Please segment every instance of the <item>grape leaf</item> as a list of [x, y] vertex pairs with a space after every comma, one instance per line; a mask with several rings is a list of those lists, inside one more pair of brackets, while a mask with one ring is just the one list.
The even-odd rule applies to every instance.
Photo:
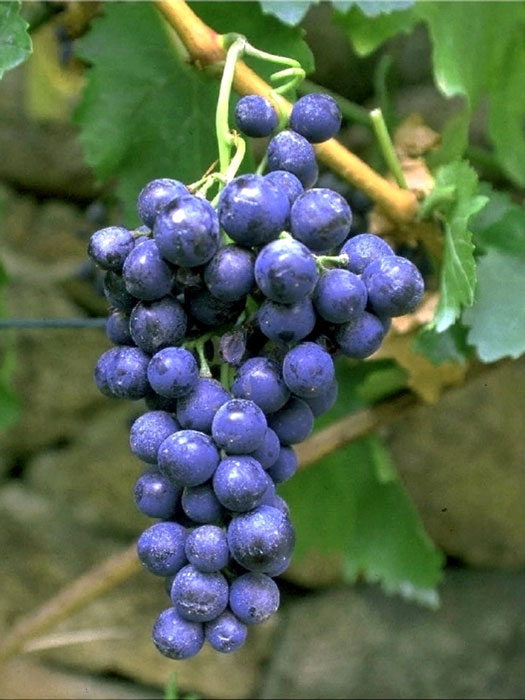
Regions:
[[471, 352], [467, 342], [467, 329], [458, 322], [454, 324], [441, 333], [437, 333], [434, 328], [422, 328], [416, 336], [412, 347], [415, 352], [421, 353], [427, 357], [434, 365], [453, 362], [463, 365], [466, 361]]
[[321, 0], [295, 0], [291, 1], [273, 0], [259, 0], [263, 13], [272, 15], [278, 18], [283, 23], [291, 26], [295, 26], [300, 23], [305, 16], [312, 5], [316, 4]]
[[494, 143], [497, 155], [501, 164], [512, 178], [519, 184], [525, 184], [525, 135], [523, 129], [523, 120], [525, 116], [525, 96], [523, 92], [523, 76], [525, 72], [525, 36], [523, 29], [525, 18], [525, 8], [522, 3], [499, 3], [493, 2], [475, 3], [459, 2], [442, 4], [425, 2], [417, 5], [418, 15], [427, 22], [433, 44], [433, 63], [436, 82], [445, 95], [450, 96], [461, 94], [466, 96], [473, 111], [485, 93], [489, 93], [489, 134]]
[[[443, 220], [445, 232], [445, 249], [440, 284], [440, 298], [432, 324], [438, 332], [442, 332], [454, 323], [461, 311], [462, 307], [472, 305], [476, 278], [476, 270], [472, 240], [472, 234], [468, 227], [469, 219], [485, 205], [489, 198], [478, 194], [478, 179], [474, 170], [465, 161], [458, 161], [442, 167], [437, 174], [433, 191], [429, 194], [428, 199], [435, 202]], [[446, 196], [439, 202], [442, 194]], [[456, 195], [451, 198], [452, 190]]]
[[[369, 3], [360, 2], [359, 7], [355, 6], [345, 13], [335, 12], [335, 20], [344, 30], [350, 39], [357, 54], [364, 57], [376, 50], [384, 41], [398, 34], [411, 32], [419, 20], [416, 12], [412, 8], [408, 9], [401, 8], [396, 11], [375, 15], [370, 13], [365, 14], [363, 6]], [[383, 3], [370, 3], [374, 5], [383, 5]]]
[[517, 204], [512, 201], [508, 193], [495, 191], [484, 182], [483, 191], [489, 199], [487, 205], [472, 219], [471, 226], [476, 247], [486, 252], [491, 248], [495, 248], [503, 252], [509, 253], [519, 257], [525, 257], [525, 204]]
[[26, 21], [20, 16], [19, 12], [21, 4], [20, 2], [0, 2], [0, 80], [6, 71], [15, 67], [27, 59], [32, 50], [32, 44], [31, 39], [27, 31], [28, 25]]
[[87, 161], [102, 181], [118, 175], [117, 192], [124, 205], [124, 218], [128, 225], [136, 225], [135, 203], [138, 192], [150, 180], [156, 177], [172, 177], [187, 182], [196, 181], [214, 160], [217, 154], [214, 132], [215, 107], [218, 90], [217, 82], [182, 64], [177, 56], [171, 31], [152, 3], [106, 3], [104, 16], [95, 20], [89, 33], [80, 41], [79, 54], [91, 63], [82, 99], [73, 118], [81, 128], [81, 137]]
[[395, 592], [428, 605], [436, 605], [437, 599], [436, 586], [441, 578], [442, 556], [425, 533], [414, 508], [410, 502], [385, 450], [375, 437], [360, 440], [294, 476], [292, 480], [282, 485], [279, 490], [291, 507], [291, 515], [297, 531], [296, 557], [301, 558], [311, 549], [327, 552], [342, 552], [345, 558], [345, 576], [352, 581], [362, 574], [369, 581], [379, 581], [388, 593]]
[[484, 362], [493, 362], [504, 357], [516, 358], [525, 352], [525, 257], [518, 257], [494, 248], [488, 251], [478, 262], [478, 283], [474, 305], [463, 313], [463, 321], [469, 326], [468, 341], [475, 346], [480, 359]]

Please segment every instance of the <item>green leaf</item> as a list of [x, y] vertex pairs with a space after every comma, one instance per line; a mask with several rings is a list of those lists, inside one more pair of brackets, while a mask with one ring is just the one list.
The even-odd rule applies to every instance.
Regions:
[[485, 190], [489, 199], [487, 206], [477, 215], [473, 219], [471, 225], [476, 246], [485, 252], [492, 248], [520, 257], [525, 257], [525, 203], [517, 204], [512, 201], [508, 193], [498, 192], [486, 185]]
[[415, 339], [413, 345], [413, 350], [426, 356], [433, 364], [438, 365], [450, 362], [455, 362], [464, 365], [471, 352], [467, 342], [467, 329], [458, 322], [454, 324], [441, 333], [437, 333], [435, 329], [426, 327], [420, 330]]
[[479, 261], [477, 270], [478, 280], [475, 302], [471, 308], [465, 310], [463, 317], [464, 323], [469, 326], [468, 341], [475, 346], [480, 359], [484, 362], [493, 362], [504, 357], [516, 358], [525, 352], [525, 257], [517, 257], [496, 249], [491, 249]]
[[171, 31], [152, 3], [107, 3], [103, 16], [95, 20], [90, 31], [80, 42], [79, 54], [91, 63], [82, 99], [73, 118], [82, 127], [81, 136], [87, 160], [101, 180], [118, 177], [117, 192], [124, 205], [125, 219], [128, 225], [136, 225], [135, 203], [138, 192], [150, 180], [157, 177], [172, 177], [187, 182], [196, 181], [217, 157], [215, 137], [215, 109], [218, 90], [217, 82], [182, 64], [176, 53]]
[[300, 559], [311, 549], [326, 552], [342, 552], [345, 558], [345, 572], [348, 579], [354, 581], [360, 574], [370, 581], [379, 581], [387, 592], [395, 592], [431, 606], [437, 604], [437, 594], [434, 590], [440, 579], [443, 558], [425, 533], [416, 512], [396, 474], [387, 452], [377, 439], [372, 437], [357, 442], [297, 474], [291, 480], [280, 487], [280, 492], [290, 505], [292, 517], [297, 531], [296, 557]]
[[[472, 234], [468, 227], [469, 219], [485, 205], [489, 198], [478, 194], [478, 181], [476, 173], [466, 162], [460, 161], [442, 167], [437, 173], [434, 190], [429, 196], [439, 202], [441, 193], [445, 193], [442, 204], [438, 208], [443, 219], [445, 234], [445, 249], [440, 284], [440, 298], [433, 323], [438, 333], [446, 330], [459, 317], [462, 307], [472, 305], [476, 280], [476, 270], [472, 240]], [[455, 188], [455, 198], [450, 202], [451, 188]]]
[[433, 58], [435, 81], [446, 96], [466, 95], [472, 111], [477, 107], [483, 95], [489, 94], [489, 135], [494, 143], [497, 157], [509, 175], [519, 184], [525, 184], [525, 135], [523, 129], [523, 121], [525, 117], [525, 97], [523, 89], [523, 76], [525, 72], [525, 34], [523, 30], [525, 18], [525, 10], [523, 3], [499, 2], [455, 2], [446, 3], [424, 2], [417, 4], [418, 15], [427, 22], [433, 45]]
[[[199, 1], [191, 4], [192, 8], [207, 24], [220, 33], [236, 32], [246, 36], [249, 42], [258, 49], [274, 54], [294, 58], [300, 63], [307, 74], [314, 70], [314, 58], [308, 46], [303, 38], [303, 30], [285, 25], [275, 17], [264, 14], [259, 4], [251, 2], [236, 2], [224, 3]], [[268, 81], [271, 74], [283, 68], [284, 66], [255, 59], [246, 59], [247, 63], [256, 70], [259, 75]]]
[[[365, 56], [373, 52], [386, 40], [401, 33], [410, 33], [419, 20], [417, 14], [413, 8], [370, 16], [354, 5], [347, 13], [336, 12], [335, 20], [344, 30], [350, 39], [357, 54], [361, 56]], [[358, 4], [360, 8], [367, 3], [362, 2]], [[383, 6], [382, 2], [373, 4]]]
[[468, 145], [468, 135], [470, 123], [470, 111], [466, 105], [462, 110], [449, 119], [443, 128], [441, 135], [441, 142], [439, 148], [428, 155], [427, 160], [429, 167], [433, 170], [442, 165], [458, 160], [463, 156]]
[[290, 1], [276, 0], [261, 0], [260, 3], [263, 13], [275, 16], [282, 22], [291, 26], [295, 26], [300, 23], [305, 16], [312, 5], [317, 4], [321, 0], [294, 0]]
[[31, 39], [27, 31], [28, 24], [19, 14], [21, 2], [0, 2], [0, 80], [6, 71], [15, 67], [27, 59], [32, 50], [32, 44]]

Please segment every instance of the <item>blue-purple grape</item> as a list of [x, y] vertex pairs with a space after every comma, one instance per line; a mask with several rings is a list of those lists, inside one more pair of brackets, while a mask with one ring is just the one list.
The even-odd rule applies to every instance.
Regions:
[[312, 431], [314, 420], [313, 414], [310, 408], [302, 399], [292, 396], [282, 409], [268, 416], [268, 425], [277, 435], [281, 443], [286, 446], [299, 443], [305, 440]]
[[232, 385], [232, 393], [234, 397], [251, 400], [259, 406], [264, 413], [271, 413], [280, 409], [286, 402], [291, 394], [287, 388], [278, 365], [270, 359], [263, 357], [255, 357], [249, 359], [240, 366]]
[[187, 349], [176, 347], [168, 347], [160, 350], [152, 357], [147, 369], [148, 381], [155, 392], [168, 398], [177, 398], [189, 393], [197, 383], [198, 375], [198, 367], [194, 356]]
[[205, 573], [211, 573], [219, 571], [228, 565], [229, 557], [229, 549], [225, 530], [215, 525], [202, 525], [196, 528], [187, 536], [185, 550], [188, 561], [198, 570]]
[[368, 293], [368, 301], [374, 313], [381, 317], [393, 317], [406, 314], [415, 310], [422, 298], [424, 290], [424, 282], [420, 272], [414, 264], [406, 258], [399, 256], [385, 256], [379, 260], [372, 262], [365, 268], [362, 278]]
[[174, 485], [173, 482], [163, 475], [156, 469], [150, 469], [138, 478], [134, 487], [134, 498], [137, 508], [144, 514], [151, 518], [170, 519], [175, 515], [182, 491], [182, 490]]
[[173, 296], [168, 296], [156, 301], [141, 301], [133, 309], [130, 315], [129, 325], [130, 333], [136, 345], [146, 352], [153, 354], [164, 347], [178, 345], [184, 337], [187, 329], [187, 316], [181, 304]]
[[123, 277], [126, 289], [129, 293], [139, 299], [149, 301], [162, 298], [171, 292], [174, 282], [173, 271], [161, 256], [155, 241], [149, 239], [145, 239], [134, 247], [125, 260], [123, 268]]
[[304, 137], [292, 130], [284, 130], [272, 138], [267, 148], [268, 166], [268, 171], [284, 170], [292, 173], [299, 179], [305, 189], [314, 186], [318, 176], [318, 168], [313, 147]]
[[220, 249], [209, 262], [204, 271], [204, 280], [208, 289], [212, 295], [225, 302], [237, 301], [244, 298], [252, 289], [254, 285], [254, 271], [255, 255], [249, 250], [238, 246], [230, 245]]
[[278, 125], [278, 117], [274, 107], [268, 99], [262, 96], [253, 94], [245, 96], [239, 99], [235, 108], [235, 118], [238, 129], [244, 134], [251, 137], [265, 137], [270, 135]]
[[325, 392], [315, 397], [303, 398], [303, 401], [305, 401], [312, 411], [314, 418], [318, 417], [331, 409], [337, 400], [338, 392], [338, 381], [335, 379]]
[[228, 653], [238, 650], [244, 643], [247, 636], [247, 628], [230, 610], [225, 610], [222, 614], [215, 619], [205, 624], [205, 636], [206, 640], [214, 650], [223, 653]]
[[88, 247], [88, 254], [94, 262], [104, 269], [120, 272], [128, 255], [133, 249], [135, 245], [135, 241], [132, 233], [128, 229], [118, 226], [111, 226], [97, 231], [91, 236]]
[[204, 378], [200, 377], [197, 381], [192, 390], [187, 394], [179, 399], [177, 403], [177, 419], [182, 427], [207, 433], [211, 433], [211, 428], [213, 419], [218, 409], [232, 397], [217, 380], [210, 378]]
[[158, 451], [161, 444], [169, 435], [176, 432], [180, 429], [179, 425], [168, 412], [156, 410], [158, 411], [149, 411], [143, 414], [136, 419], [130, 429], [130, 447], [133, 454], [146, 463], [156, 464]]
[[216, 496], [211, 481], [194, 487], [186, 487], [183, 491], [181, 501], [182, 508], [184, 512], [190, 519], [196, 523], [205, 524], [220, 522], [225, 512], [223, 507]]
[[334, 99], [329, 95], [317, 93], [310, 93], [302, 97], [294, 104], [290, 116], [290, 127], [312, 143], [318, 143], [323, 142], [335, 136], [341, 127], [342, 115], [339, 107]]
[[335, 338], [343, 354], [354, 359], [363, 359], [373, 354], [380, 346], [386, 334], [386, 330], [384, 322], [379, 318], [373, 314], [366, 311], [352, 321], [337, 327], [335, 334]]
[[267, 428], [263, 441], [260, 447], [250, 454], [261, 466], [265, 470], [272, 466], [276, 461], [279, 456], [281, 447], [280, 442], [275, 432], [271, 429]]
[[279, 589], [271, 577], [261, 573], [247, 573], [235, 579], [231, 585], [229, 602], [232, 611], [237, 618], [246, 625], [259, 624], [270, 618], [278, 610], [280, 599]]
[[204, 643], [204, 628], [201, 623], [191, 622], [182, 618], [174, 607], [165, 610], [160, 614], [154, 624], [152, 632], [152, 639], [159, 652], [170, 659], [181, 660], [193, 657], [200, 651]]
[[161, 444], [158, 451], [158, 465], [161, 472], [179, 486], [188, 487], [196, 486], [205, 482], [211, 478], [219, 462], [220, 456], [217, 447], [208, 435], [194, 430], [181, 430], [168, 436]]
[[277, 238], [284, 229], [290, 213], [290, 205], [287, 194], [260, 175], [250, 174], [238, 176], [228, 183], [221, 193], [218, 206], [218, 213], [221, 226], [232, 239], [241, 245], [250, 246], [258, 246], [263, 245]]
[[291, 392], [297, 396], [309, 398], [321, 395], [333, 381], [335, 376], [334, 364], [331, 356], [315, 342], [303, 342], [289, 350], [283, 361], [283, 376], [285, 383]]
[[125, 345], [132, 346], [134, 342], [130, 332], [129, 323], [130, 318], [129, 314], [123, 311], [116, 309], [110, 313], [106, 322], [106, 334], [109, 340], [116, 345]]
[[266, 471], [276, 485], [286, 481], [292, 477], [297, 470], [298, 464], [297, 456], [293, 449], [294, 448], [283, 446], [275, 463]]
[[224, 458], [219, 464], [213, 476], [213, 488], [221, 504], [231, 511], [236, 512], [245, 512], [251, 510], [261, 503], [262, 498], [267, 486], [267, 477], [259, 462], [249, 455], [239, 455]]
[[178, 197], [160, 211], [156, 218], [153, 230], [154, 239], [163, 258], [176, 265], [190, 268], [202, 265], [209, 261], [218, 249], [219, 243], [219, 223], [216, 212], [208, 201], [192, 195], [188, 194]]
[[147, 393], [149, 389], [147, 374], [150, 356], [138, 348], [131, 346], [117, 346], [103, 353], [98, 359], [94, 373], [95, 382], [100, 391], [105, 395], [117, 398], [125, 398], [133, 400], [143, 398]]
[[310, 334], [315, 327], [316, 319], [314, 308], [310, 299], [307, 297], [292, 304], [282, 304], [267, 300], [261, 304], [257, 316], [258, 325], [263, 334], [271, 340], [283, 343], [294, 343], [298, 342]]
[[335, 191], [325, 188], [314, 188], [304, 192], [295, 200], [290, 213], [291, 232], [294, 237], [302, 242], [311, 250], [317, 252], [322, 252], [341, 245], [351, 231], [352, 213], [347, 201]]
[[255, 264], [255, 276], [258, 286], [267, 298], [280, 303], [292, 304], [304, 299], [306, 295], [313, 291], [318, 279], [318, 274], [315, 259], [307, 247], [300, 242], [290, 238], [286, 238], [271, 242], [262, 249], [257, 257]]
[[201, 572], [190, 563], [179, 570], [174, 579], [171, 590], [171, 599], [177, 611], [182, 618], [194, 622], [207, 622], [214, 619], [224, 612], [228, 603], [229, 593], [229, 586], [224, 576], [220, 572], [208, 573]]
[[137, 201], [137, 207], [140, 218], [149, 229], [153, 229], [157, 215], [161, 210], [177, 197], [188, 193], [187, 187], [181, 182], [173, 179], [165, 178], [158, 178], [148, 183], [140, 192]]
[[229, 454], [249, 454], [258, 448], [263, 442], [267, 426], [266, 418], [262, 410], [253, 401], [242, 399], [231, 399], [218, 409], [212, 421], [212, 435], [215, 443]]
[[344, 244], [340, 251], [341, 254], [346, 254], [349, 259], [347, 269], [356, 274], [360, 275], [369, 264], [386, 256], [393, 256], [394, 252], [388, 243], [375, 234], [363, 233], [352, 237]]
[[313, 295], [313, 302], [317, 311], [322, 318], [330, 322], [339, 324], [348, 322], [357, 317], [365, 310], [367, 299], [367, 290], [363, 282], [356, 274], [344, 269], [329, 269], [324, 272], [319, 279]]
[[185, 551], [185, 542], [187, 535], [185, 528], [178, 523], [165, 521], [156, 523], [145, 530], [140, 536], [137, 543], [138, 558], [149, 572], [158, 576], [170, 576], [176, 574], [187, 562]]

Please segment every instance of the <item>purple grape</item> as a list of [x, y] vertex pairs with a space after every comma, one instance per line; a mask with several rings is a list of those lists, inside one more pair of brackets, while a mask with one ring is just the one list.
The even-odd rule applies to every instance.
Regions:
[[216, 469], [220, 459], [219, 451], [209, 436], [203, 433], [192, 430], [181, 430], [168, 436], [161, 444], [158, 451], [158, 463], [160, 471], [179, 486], [188, 487], [196, 486], [205, 482], [211, 478]]
[[188, 188], [181, 182], [176, 180], [165, 178], [159, 178], [148, 183], [141, 191], [138, 196], [137, 205], [139, 216], [144, 223], [149, 229], [153, 229], [156, 218], [161, 209], [167, 205], [173, 200], [181, 195], [188, 194]]
[[300, 397], [313, 397], [321, 395], [331, 384], [335, 377], [334, 363], [330, 355], [315, 342], [303, 342], [290, 350], [285, 357], [283, 363], [283, 378], [290, 391]]
[[134, 344], [134, 342], [131, 336], [129, 326], [129, 316], [126, 312], [116, 309], [109, 316], [106, 323], [106, 334], [109, 340], [116, 345], [126, 345], [130, 346]]
[[146, 239], [136, 245], [127, 257], [123, 267], [123, 276], [126, 288], [129, 293], [139, 299], [149, 301], [161, 298], [170, 293], [174, 283], [173, 272], [169, 266], [161, 257], [155, 241]]
[[195, 321], [207, 327], [219, 327], [235, 320], [243, 310], [244, 306], [244, 300], [239, 300], [232, 302], [223, 301], [214, 296], [208, 289], [203, 289], [186, 293], [186, 300], [189, 316]]
[[292, 304], [301, 300], [313, 290], [318, 280], [318, 274], [315, 259], [306, 246], [290, 237], [271, 242], [262, 249], [257, 257], [255, 264], [255, 277], [259, 287], [266, 297], [279, 303]]
[[247, 332], [242, 328], [236, 328], [221, 336], [219, 343], [219, 353], [221, 358], [224, 362], [233, 366], [239, 366], [246, 351], [246, 344]]
[[249, 174], [238, 176], [228, 183], [221, 193], [218, 206], [218, 213], [221, 226], [232, 239], [241, 245], [250, 246], [258, 246], [263, 245], [278, 237], [285, 227], [290, 211], [290, 206], [288, 198], [285, 192], [275, 186], [261, 175]]
[[150, 411], [143, 414], [136, 419], [133, 424], [130, 431], [130, 446], [132, 453], [144, 462], [154, 464], [157, 462], [157, 453], [162, 442], [170, 435], [180, 429], [180, 427], [170, 414], [164, 411]]
[[299, 443], [305, 440], [311, 432], [313, 428], [314, 417], [310, 408], [302, 399], [292, 396], [285, 406], [275, 413], [268, 415], [268, 426], [275, 431], [281, 443], [286, 446]]
[[182, 525], [172, 522], [159, 522], [146, 529], [138, 539], [137, 548], [139, 559], [149, 572], [158, 576], [169, 576], [177, 573], [187, 563], [185, 552], [185, 542], [187, 534], [185, 529]]
[[258, 448], [263, 442], [267, 425], [266, 418], [260, 408], [252, 401], [241, 399], [231, 399], [218, 409], [212, 423], [212, 433], [215, 443], [229, 454], [248, 454]]
[[194, 487], [187, 487], [183, 490], [181, 502], [184, 513], [194, 522], [204, 524], [212, 523], [220, 521], [224, 515], [224, 511], [223, 507], [218, 500], [213, 489], [211, 482], [207, 482]]
[[136, 345], [148, 353], [153, 354], [164, 347], [177, 345], [181, 342], [185, 335], [187, 327], [187, 317], [182, 305], [174, 298], [169, 295], [157, 301], [141, 301], [132, 309], [129, 325], [131, 335]]
[[216, 572], [227, 566], [229, 559], [229, 549], [225, 530], [215, 525], [203, 525], [194, 529], [188, 536], [186, 542], [185, 549], [188, 560], [197, 570], [206, 573], [211, 573]]
[[92, 260], [105, 270], [110, 270], [117, 272], [121, 271], [128, 254], [132, 251], [135, 245], [134, 237], [128, 229], [117, 226], [111, 226], [97, 231], [91, 236], [88, 248], [88, 254]]
[[247, 573], [234, 580], [231, 585], [229, 602], [232, 611], [237, 618], [246, 625], [259, 624], [270, 618], [278, 610], [280, 599], [279, 590], [276, 583], [267, 575], [260, 573]]
[[277, 342], [290, 343], [296, 343], [310, 334], [315, 327], [316, 317], [312, 302], [307, 297], [293, 304], [282, 304], [266, 300], [259, 309], [257, 316], [257, 321], [260, 329], [266, 337]]
[[155, 469], [151, 469], [139, 477], [134, 486], [134, 499], [138, 509], [144, 514], [152, 518], [168, 519], [174, 517], [181, 494], [181, 489], [176, 487], [172, 482]]
[[160, 350], [152, 357], [147, 369], [147, 374], [149, 382], [154, 391], [163, 396], [170, 398], [177, 398], [189, 393], [194, 387], [198, 378], [198, 368], [196, 360], [188, 350], [176, 347], [168, 347]]
[[345, 269], [330, 269], [323, 273], [318, 282], [313, 295], [313, 301], [317, 311], [321, 317], [330, 322], [339, 324], [348, 322], [357, 317], [365, 310], [367, 299], [367, 291], [363, 281], [355, 274]]
[[237, 562], [247, 570], [263, 573], [278, 566], [288, 559], [292, 553], [295, 541], [295, 535], [293, 527], [288, 517], [276, 508], [268, 506], [260, 506], [254, 510], [238, 515], [233, 519], [228, 527], [228, 542], [231, 554]]
[[107, 301], [113, 307], [126, 313], [130, 312], [139, 300], [127, 291], [124, 280], [121, 274], [110, 270], [106, 272], [103, 282], [103, 291]]
[[342, 117], [341, 111], [333, 98], [328, 95], [316, 93], [312, 93], [303, 96], [294, 104], [290, 116], [290, 128], [304, 136], [310, 143], [318, 143], [323, 142], [335, 136], [341, 127]]
[[221, 248], [207, 264], [204, 273], [204, 279], [207, 287], [211, 294], [222, 301], [231, 302], [243, 299], [252, 289], [254, 285], [254, 268], [255, 256], [250, 250], [232, 245]]
[[309, 398], [303, 398], [303, 401], [308, 404], [315, 418], [329, 411], [336, 402], [338, 394], [338, 383], [335, 378], [328, 390], [318, 396]]
[[373, 354], [380, 346], [386, 334], [385, 326], [383, 321], [373, 314], [365, 311], [361, 316], [345, 324], [339, 325], [335, 333], [335, 338], [343, 354], [354, 359], [363, 359]]
[[244, 134], [251, 137], [265, 137], [270, 135], [278, 125], [278, 116], [273, 106], [269, 100], [262, 96], [253, 94], [245, 96], [239, 99], [235, 108], [235, 118], [238, 129]]
[[272, 138], [267, 148], [268, 166], [269, 171], [284, 170], [292, 173], [299, 179], [305, 189], [311, 187], [316, 183], [318, 175], [318, 168], [313, 147], [304, 137], [292, 130], [284, 130]]
[[231, 511], [240, 512], [251, 510], [261, 503], [262, 497], [267, 487], [267, 481], [266, 474], [258, 461], [247, 455], [227, 457], [220, 462], [213, 476], [213, 488], [221, 504]]
[[400, 256], [386, 256], [371, 263], [365, 268], [362, 278], [368, 292], [368, 301], [375, 314], [381, 317], [391, 317], [400, 316], [414, 311], [421, 300], [424, 290], [424, 281], [417, 267], [409, 260]]
[[174, 578], [171, 590], [171, 599], [179, 615], [184, 619], [195, 622], [207, 622], [214, 619], [224, 612], [228, 603], [229, 587], [225, 578], [220, 572], [208, 573], [201, 572], [189, 563], [181, 569]]
[[222, 614], [215, 619], [205, 624], [205, 638], [213, 649], [222, 653], [228, 653], [238, 650], [244, 643], [247, 636], [247, 628], [230, 610], [225, 610]]
[[204, 643], [204, 628], [202, 624], [188, 621], [180, 617], [175, 608], [170, 608], [163, 611], [155, 621], [152, 632], [152, 639], [159, 652], [170, 659], [180, 660], [194, 657], [200, 650]]
[[295, 201], [304, 191], [303, 186], [297, 176], [292, 173], [285, 170], [275, 170], [265, 175], [265, 180], [272, 183], [272, 184], [285, 192], [289, 201], [291, 207]]
[[209, 261], [215, 253], [219, 244], [219, 224], [216, 212], [207, 200], [189, 194], [178, 197], [160, 211], [156, 218], [153, 233], [155, 241], [163, 258], [177, 265], [190, 268], [202, 265]]
[[312, 251], [321, 252], [341, 245], [351, 230], [352, 214], [349, 206], [345, 199], [335, 191], [325, 188], [314, 188], [304, 192], [295, 200], [290, 213], [291, 232], [294, 237], [302, 242]]
[[276, 485], [286, 481], [292, 477], [297, 470], [298, 462], [296, 454], [292, 447], [281, 447], [279, 456], [275, 463], [266, 471]]
[[97, 362], [94, 373], [95, 382], [100, 391], [105, 395], [117, 398], [125, 398], [134, 400], [143, 398], [149, 390], [147, 375], [147, 368], [151, 357], [138, 348], [129, 346], [118, 346], [103, 353]]
[[270, 359], [263, 357], [255, 357], [247, 360], [239, 369], [232, 385], [232, 393], [234, 397], [251, 400], [259, 406], [264, 413], [271, 413], [280, 409], [288, 400], [290, 393], [284, 382], [279, 366]]
[[370, 263], [386, 256], [394, 255], [394, 251], [385, 241], [375, 234], [363, 233], [352, 237], [342, 247], [340, 253], [348, 255], [349, 261], [347, 269], [356, 274], [361, 274]]
[[259, 462], [263, 469], [267, 469], [273, 465], [278, 458], [281, 448], [279, 440], [275, 432], [269, 428], [267, 428], [263, 441], [263, 442], [259, 448], [249, 455]]
[[180, 424], [184, 428], [191, 429], [207, 433], [211, 433], [211, 428], [213, 419], [218, 409], [231, 398], [229, 394], [217, 380], [209, 378], [199, 378], [193, 389], [187, 394], [179, 399], [177, 403], [177, 418]]

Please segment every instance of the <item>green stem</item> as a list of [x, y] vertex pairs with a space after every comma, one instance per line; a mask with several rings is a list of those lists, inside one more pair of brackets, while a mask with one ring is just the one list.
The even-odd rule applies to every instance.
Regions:
[[302, 95], [314, 92], [315, 93], [321, 92], [330, 96], [335, 100], [338, 105], [345, 120], [351, 122], [360, 124], [367, 127], [371, 127], [371, 120], [369, 112], [363, 107], [334, 92], [323, 87], [307, 79], [306, 78], [296, 90]]
[[391, 173], [394, 177], [400, 188], [407, 189], [407, 184], [397, 155], [395, 151], [382, 114], [381, 109], [375, 109], [370, 112], [370, 116], [375, 133], [384, 158]]
[[347, 254], [342, 254], [337, 256], [333, 256], [321, 255], [315, 256], [315, 260], [319, 271], [329, 268], [346, 268], [349, 262], [349, 258]]
[[199, 373], [201, 377], [211, 378], [212, 374], [206, 357], [204, 349], [204, 345], [206, 341], [201, 338], [195, 343], [195, 347], [199, 360], [200, 371]]
[[[229, 47], [227, 53], [223, 72], [221, 80], [216, 115], [216, 128], [218, 145], [220, 173], [225, 174], [230, 164], [231, 148], [234, 142], [234, 138], [230, 131], [228, 120], [229, 110], [229, 104], [235, 71], [236, 62], [243, 53], [246, 40], [242, 37], [237, 37]], [[228, 35], [225, 36], [224, 41], [228, 40]]]
[[264, 154], [264, 155], [256, 169], [256, 174], [261, 175], [263, 174], [265, 169], [266, 169], [268, 159], [266, 150]]
[[220, 367], [220, 381], [223, 387], [228, 391], [230, 390], [230, 369], [228, 363], [222, 363]]
[[245, 154], [246, 150], [246, 143], [237, 133], [234, 137], [236, 147], [236, 151], [234, 156], [229, 165], [225, 174], [225, 181], [228, 182], [234, 178], [241, 164]]

